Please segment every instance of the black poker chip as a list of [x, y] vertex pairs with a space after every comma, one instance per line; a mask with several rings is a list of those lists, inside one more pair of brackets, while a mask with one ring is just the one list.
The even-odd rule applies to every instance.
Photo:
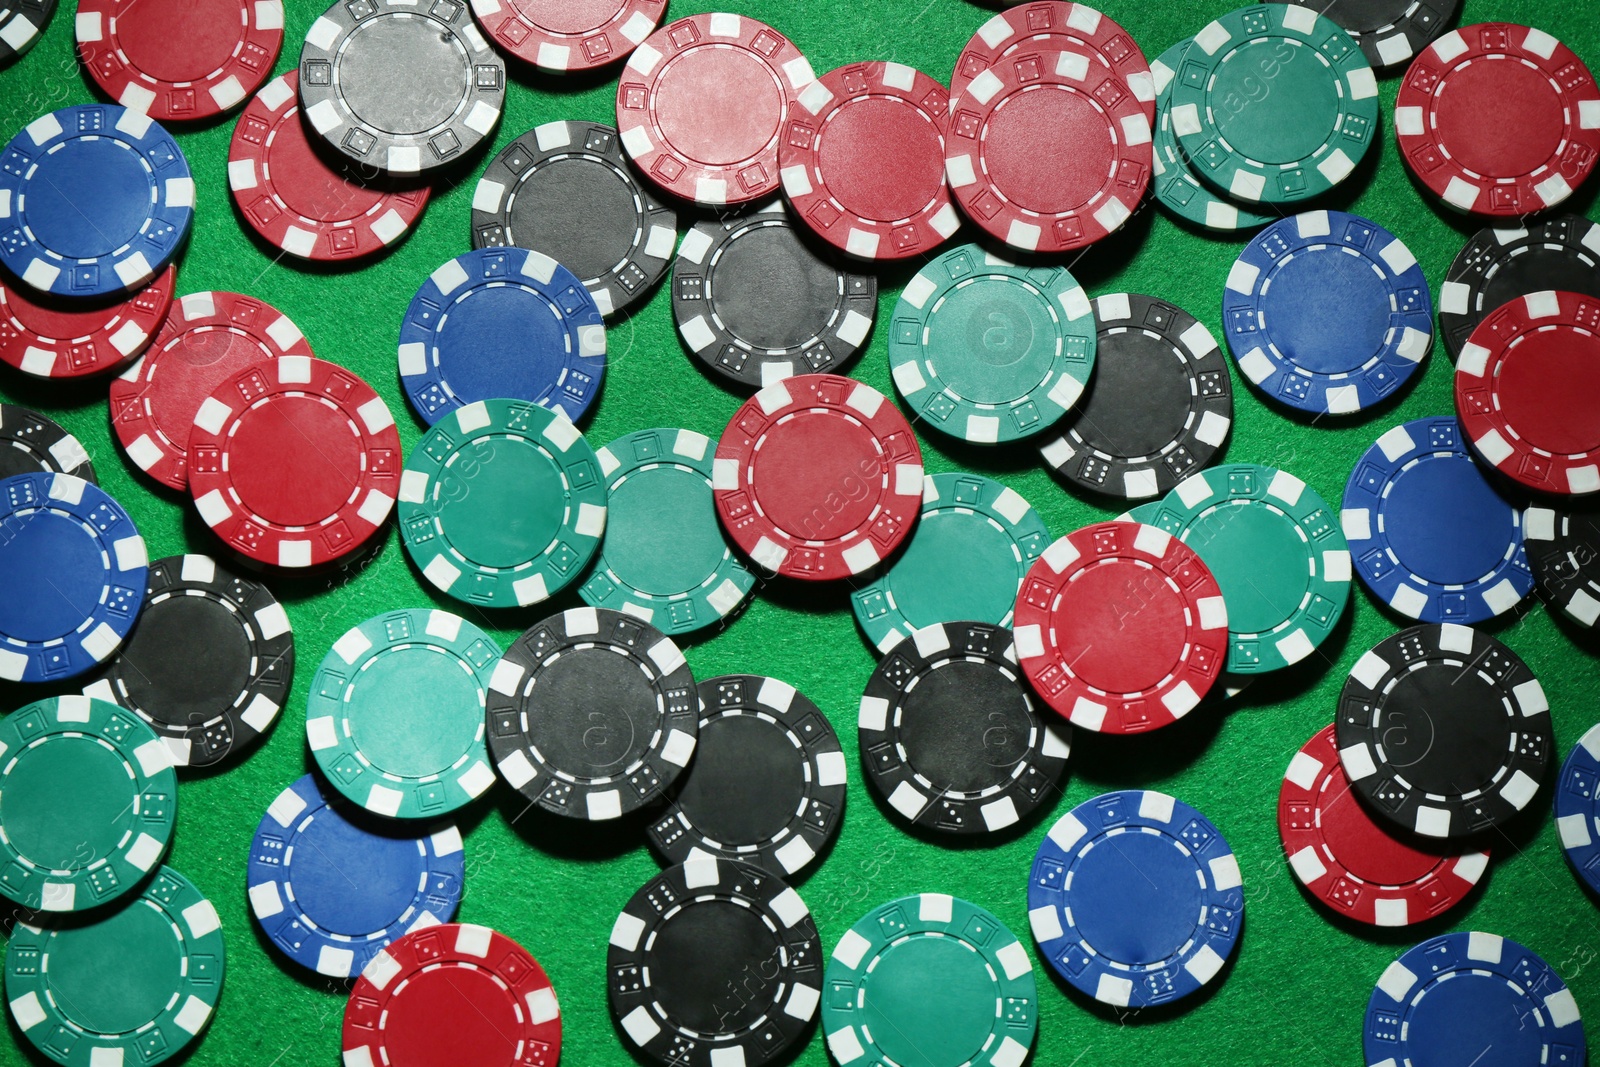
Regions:
[[1070, 728], [1063, 722], [1046, 722], [1037, 712], [1018, 664], [1010, 629], [977, 622], [955, 622], [919, 628], [885, 654], [867, 684], [859, 709], [858, 730], [861, 757], [869, 778], [893, 811], [910, 824], [935, 831], [963, 835], [1004, 830], [1055, 800], [1070, 751]]
[[822, 968], [821, 945], [812, 916], [798, 893], [768, 871], [745, 863], [700, 859], [667, 868], [636, 891], [613, 925], [607, 957], [609, 1005], [627, 1039], [651, 1060], [669, 1067], [718, 1067], [772, 1063], [806, 1036], [821, 999]]
[[[1372, 68], [1391, 68], [1410, 62], [1413, 57], [1441, 34], [1458, 15], [1463, 0], [1309, 0], [1304, 5], [1327, 17], [1344, 29], [1353, 37]], [[1302, 0], [1269, 0], [1276, 3], [1300, 3]]]
[[1553, 290], [1573, 292], [1600, 298], [1600, 225], [1576, 215], [1564, 214], [1523, 228], [1484, 228], [1474, 235], [1455, 258], [1440, 289], [1438, 313], [1440, 331], [1453, 360], [1476, 328], [1489, 314], [1510, 301], [1529, 294]]
[[1135, 500], [1157, 497], [1214, 460], [1227, 439], [1233, 419], [1233, 392], [1225, 357], [1208, 328], [1174, 304], [1138, 294], [1109, 294], [1093, 301], [1097, 329], [1096, 366], [1087, 391], [1040, 448], [1043, 458], [1059, 475], [1082, 489], [1112, 497]]
[[1523, 517], [1523, 530], [1527, 555], [1539, 588], [1568, 618], [1585, 627], [1594, 627], [1600, 619], [1600, 515], [1593, 513], [1569, 513], [1536, 506], [1525, 510]]
[[873, 325], [877, 301], [876, 277], [847, 270], [824, 258], [801, 238], [780, 201], [753, 213], [696, 223], [681, 240], [673, 268], [672, 308], [679, 333], [691, 353], [710, 370], [739, 386], [759, 388], [795, 375], [835, 371], [863, 347]]
[[10, 0], [0, 12], [0, 64], [5, 64], [31, 49], [49, 23], [58, 5], [57, 0]]
[[630, 169], [614, 127], [597, 123], [559, 121], [543, 124], [515, 139], [489, 163], [475, 190], [471, 218], [473, 248], [512, 246], [536, 250], [558, 261], [582, 280], [605, 317], [612, 317], [645, 299], [672, 263], [677, 236], [677, 213], [642, 185]]
[[1372, 811], [1399, 829], [1433, 838], [1462, 839], [1506, 823], [1532, 801], [1548, 768], [1553, 741], [1547, 698], [1535, 676], [1519, 657], [1495, 638], [1457, 623], [1414, 626], [1388, 637], [1358, 659], [1344, 685], [1339, 702], [1336, 736], [1344, 769], [1358, 795]]
[[17, 475], [44, 472], [69, 474], [97, 485], [97, 478], [90, 458], [78, 439], [52, 420], [33, 410], [14, 405], [0, 403], [0, 480]]
[[683, 771], [695, 751], [699, 703], [692, 674], [679, 648], [657, 628], [614, 609], [574, 608], [535, 623], [509, 647], [492, 675], [487, 700], [488, 747], [502, 777], [534, 804], [553, 814], [594, 821], [613, 819], [657, 801]]
[[287, 698], [294, 678], [295, 648], [290, 619], [266, 586], [232, 572], [207, 555], [189, 554], [158, 559], [149, 565], [146, 597], [135, 629], [103, 672], [83, 693], [132, 709], [164, 739], [178, 767], [209, 767], [245, 750], [273, 726]]
[[809, 865], [838, 832], [846, 794], [846, 762], [836, 733], [816, 705], [785, 682], [762, 676], [728, 675], [700, 682], [698, 690], [701, 707], [695, 758], [670, 793], [668, 810], [649, 827], [650, 840], [670, 864], [706, 857], [751, 863], [788, 878]]

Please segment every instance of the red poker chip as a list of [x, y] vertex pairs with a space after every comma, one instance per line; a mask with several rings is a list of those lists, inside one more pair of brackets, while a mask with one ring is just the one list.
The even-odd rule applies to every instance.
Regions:
[[1583, 495], [1600, 492], [1600, 353], [1600, 299], [1571, 292], [1542, 291], [1514, 299], [1490, 314], [1472, 333], [1458, 356], [1455, 371], [1455, 405], [1464, 430], [1479, 456], [1521, 485], [1550, 494]]
[[1438, 38], [1413, 60], [1397, 93], [1394, 124], [1401, 156], [1422, 183], [1452, 207], [1474, 214], [1497, 217], [1519, 217], [1560, 204], [1592, 173], [1600, 150], [1600, 89], [1588, 68], [1570, 49], [1544, 31], [1511, 23], [1487, 23], [1459, 28]]
[[188, 439], [189, 488], [201, 517], [230, 548], [249, 559], [286, 568], [319, 567], [355, 551], [383, 526], [392, 511], [403, 467], [399, 439], [389, 408], [367, 383], [340, 365], [307, 356], [289, 356], [251, 366], [227, 379], [200, 404]]
[[397, 192], [362, 186], [328, 165], [312, 147], [305, 133], [297, 98], [298, 71], [289, 71], [268, 83], [253, 97], [237, 122], [228, 152], [228, 176], [231, 193], [250, 226], [271, 244], [299, 258], [322, 262], [350, 261], [380, 251], [407, 233], [419, 218], [431, 195], [427, 185]]
[[1149, 63], [1133, 37], [1115, 20], [1088, 5], [1060, 0], [1044, 0], [1012, 7], [992, 17], [971, 38], [957, 60], [951, 83], [951, 94], [958, 94], [971, 80], [1003, 58], [1021, 51], [1055, 51], [1065, 49], [1090, 53], [1120, 78], [1139, 101], [1149, 123], [1155, 122], [1157, 89]]
[[102, 90], [120, 104], [162, 122], [203, 119], [221, 114], [244, 102], [270, 75], [284, 39], [282, 0], [211, 0], [200, 5], [189, 0], [80, 0], [75, 23], [78, 49], [84, 67]]
[[839, 249], [863, 259], [890, 260], [928, 253], [954, 234], [961, 223], [951, 203], [944, 177], [944, 139], [949, 113], [949, 93], [933, 78], [902, 64], [873, 61], [829, 71], [800, 92], [778, 154], [782, 184], [792, 209], [814, 232]]
[[343, 1063], [398, 1066], [443, 1064], [554, 1066], [560, 1058], [562, 1026], [557, 996], [543, 968], [520, 944], [493, 929], [470, 924], [448, 923], [413, 930], [382, 949], [366, 967], [351, 989], [342, 1024]]
[[311, 356], [313, 351], [297, 326], [279, 310], [253, 297], [221, 291], [190, 294], [174, 302], [155, 340], [137, 362], [111, 383], [109, 403], [113, 430], [132, 462], [154, 479], [176, 490], [187, 486], [187, 448], [194, 417], [201, 404], [218, 386], [241, 370], [261, 361], [287, 356]]
[[843, 579], [867, 570], [888, 556], [911, 533], [920, 511], [923, 488], [922, 457], [912, 429], [898, 409], [882, 393], [858, 381], [834, 375], [814, 374], [792, 377], [763, 388], [740, 407], [721, 436], [715, 455], [712, 484], [719, 517], [736, 544], [762, 568], [789, 577], [817, 581]]
[[472, 11], [487, 35], [505, 52], [539, 68], [557, 73], [590, 69], [612, 63], [626, 56], [653, 32], [665, 12], [666, 0], [472, 0]]
[[797, 94], [815, 79], [809, 62], [785, 36], [760, 21], [731, 13], [709, 13], [682, 18], [656, 31], [633, 52], [623, 70], [617, 90], [617, 123], [624, 149], [640, 170], [665, 192], [705, 205], [742, 204], [775, 192], [779, 187], [778, 145]]
[[132, 296], [122, 295], [114, 302], [85, 307], [82, 302], [40, 304], [38, 295], [0, 277], [0, 361], [39, 378], [78, 378], [112, 370], [137, 357], [149, 344], [172, 304], [176, 269], [171, 265]]
[[946, 148], [946, 177], [959, 207], [983, 230], [1014, 248], [1030, 252], [1062, 252], [1090, 245], [1122, 227], [1148, 188], [1152, 166], [1151, 127], [1140, 102], [1113, 71], [1080, 50], [1019, 52], [1000, 59], [979, 74], [954, 98]]
[[1396, 837], [1372, 819], [1353, 792], [1340, 760], [1334, 725], [1330, 724], [1311, 738], [1291, 760], [1280, 790], [1277, 824], [1291, 870], [1312, 895], [1339, 914], [1370, 925], [1388, 927], [1407, 926], [1433, 918], [1464, 900], [1484, 874], [1490, 857], [1488, 850], [1448, 855], [1424, 851]]
[[1197, 706], [1223, 672], [1229, 647], [1227, 612], [1219, 586], [1196, 552], [1157, 527], [1117, 520], [1090, 525], [1056, 540], [1030, 568], [1019, 591], [1014, 617], [1015, 647], [1024, 672], [1041, 699], [1076, 725], [1101, 733], [1134, 734], [1171, 724]]

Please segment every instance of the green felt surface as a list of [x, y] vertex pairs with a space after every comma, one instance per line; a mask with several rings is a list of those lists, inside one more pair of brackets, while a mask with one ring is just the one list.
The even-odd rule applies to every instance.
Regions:
[[[1339, 923], [1304, 897], [1282, 857], [1275, 816], [1280, 776], [1296, 749], [1329, 720], [1349, 665], [1400, 624], [1357, 587], [1345, 622], [1301, 669], [1259, 680], [1241, 700], [1145, 738], [1103, 738], [1080, 733], [1056, 813], [1108, 789], [1154, 786], [1194, 803], [1222, 828], [1241, 860], [1249, 914], [1235, 964], [1211, 993], [1180, 1009], [1123, 1017], [1088, 1006], [1040, 971], [1039, 1065], [1097, 1067], [1139, 1062], [1360, 1064], [1363, 1010], [1375, 979], [1408, 944], [1450, 929], [1492, 930], [1530, 945], [1564, 974], [1585, 1013], [1600, 1019], [1600, 911], [1580, 889], [1559, 848], [1545, 788], [1527, 818], [1500, 838], [1486, 885], [1459, 911], [1411, 930], [1381, 932]], [[351, 626], [385, 609], [434, 605], [462, 611], [420, 580], [391, 528], [381, 554], [356, 574], [276, 581], [296, 629], [299, 667], [291, 703], [265, 745], [226, 772], [185, 778], [171, 862], [215, 901], [228, 939], [228, 981], [212, 1028], [188, 1063], [335, 1065], [347, 984], [305, 975], [265, 945], [249, 913], [243, 872], [252, 832], [270, 799], [311, 766], [303, 734], [306, 688], [330, 643]], [[614, 917], [630, 894], [657, 870], [640, 825], [552, 826], [502, 786], [463, 816], [469, 873], [460, 918], [498, 928], [528, 947], [550, 972], [565, 1012], [565, 1063], [584, 1066], [631, 1061], [606, 1011], [605, 947]], [[319, 354], [355, 369], [388, 399], [407, 449], [422, 435], [396, 383], [395, 347], [401, 313], [424, 275], [469, 246], [469, 206], [484, 156], [441, 186], [413, 235], [389, 254], [357, 268], [322, 270], [278, 258], [244, 232], [225, 184], [232, 119], [178, 133], [199, 187], [195, 230], [179, 273], [179, 292], [228, 288], [262, 297], [292, 315]], [[848, 805], [838, 846], [800, 886], [828, 946], [877, 903], [918, 891], [947, 891], [989, 908], [1028, 942], [1024, 883], [1042, 822], [1004, 840], [950, 847], [910, 837], [890, 822], [853, 759]], [[727, 631], [687, 649], [696, 676], [743, 672], [775, 675], [797, 685], [831, 717], [852, 753], [857, 700], [875, 661], [851, 619], [848, 584], [815, 588], [769, 583]], [[894, 59], [948, 80], [962, 43], [993, 12], [964, 0], [738, 0], [737, 9], [784, 29], [820, 71], [861, 59]], [[610, 367], [601, 400], [583, 428], [596, 446], [642, 427], [678, 425], [716, 436], [742, 399], [698, 372], [674, 333], [665, 287], [639, 313], [610, 327]], [[1353, 462], [1379, 433], [1402, 420], [1452, 411], [1449, 359], [1440, 344], [1399, 404], [1337, 424], [1289, 420], [1237, 382], [1237, 423], [1225, 459], [1286, 467], [1336, 503]], [[1128, 290], [1163, 295], [1218, 329], [1221, 289], [1240, 242], [1188, 232], [1147, 204], [1117, 237], [1076, 257], [1071, 267], [1091, 294]], [[49, 411], [85, 442], [106, 488], [130, 509], [156, 556], [217, 547], [186, 501], [144, 480], [112, 441], [103, 382], [56, 384], [0, 375], [0, 398]], [[1437, 290], [1447, 264], [1476, 226], [1421, 198], [1398, 158], [1389, 124], [1398, 78], [1381, 80], [1385, 133], [1365, 166], [1326, 202], [1376, 219], [1408, 242]], [[1595, 719], [1600, 673], [1593, 649], [1535, 603], [1493, 628], [1544, 680], [1562, 754]], [[73, 7], [64, 4], [37, 48], [0, 76], [0, 130], [7, 136], [44, 111], [98, 98], [73, 56]], [[1032, 449], [965, 447], [930, 432], [922, 437], [930, 471], [968, 468], [1003, 479], [1031, 501], [1056, 535], [1122, 511], [1082, 500], [1049, 478]], [[610, 76], [558, 80], [517, 70], [494, 148], [539, 123], [557, 119], [614, 120]], [[1560, 36], [1592, 62], [1600, 61], [1600, 30], [1591, 5], [1573, 0], [1467, 0], [1466, 21], [1523, 20]], [[1126, 25], [1151, 57], [1229, 7], [1228, 0], [1107, 0], [1107, 11]], [[851, 373], [891, 394], [883, 322]], [[290, 0], [282, 71], [292, 65], [317, 0]], [[541, 616], [538, 610], [488, 615], [468, 611], [474, 620], [504, 641]], [[887, 314], [915, 263], [884, 271], [879, 313]], [[0, 1063], [43, 1062], [11, 1024]], [[13, 687], [0, 691], [0, 707], [13, 709], [37, 693]], [[810, 1067], [828, 1062], [818, 1033], [799, 1059]], [[1576, 210], [1594, 216], [1595, 182], [1576, 197]], [[706, 5], [673, 3], [675, 17]], [[578, 603], [569, 591], [551, 609]]]

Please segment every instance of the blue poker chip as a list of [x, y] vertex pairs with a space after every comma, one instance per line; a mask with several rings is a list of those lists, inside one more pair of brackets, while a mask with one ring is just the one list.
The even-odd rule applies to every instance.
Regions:
[[1568, 986], [1547, 962], [1524, 946], [1493, 933], [1457, 931], [1414, 945], [1384, 970], [1368, 1003], [1363, 1034], [1365, 1064], [1475, 1064], [1502, 1067], [1580, 1067], [1585, 1062], [1586, 1040], [1578, 1006]]
[[93, 297], [140, 288], [173, 260], [190, 229], [196, 188], [187, 162], [173, 137], [147, 115], [115, 105], [95, 104], [67, 107], [35, 119], [9, 142], [0, 163], [0, 262], [35, 289], [71, 297]]
[[1557, 784], [1554, 806], [1556, 825], [1563, 848], [1579, 877], [1595, 893], [1600, 894], [1600, 724], [1596, 724], [1577, 742], [1564, 763]]
[[1280, 220], [1262, 231], [1247, 244], [1232, 267], [1223, 294], [1223, 320], [1228, 344], [1242, 374], [1273, 401], [1312, 414], [1346, 414], [1366, 409], [1393, 395], [1416, 371], [1432, 345], [1432, 303], [1426, 278], [1412, 253], [1395, 235], [1366, 219], [1339, 211], [1310, 211]]
[[127, 511], [98, 486], [68, 474], [24, 473], [0, 481], [0, 616], [0, 680], [55, 683], [81, 675], [116, 651], [132, 628], [145, 598], [148, 564], [146, 547]]
[[1356, 574], [1378, 599], [1404, 617], [1430, 623], [1476, 624], [1510, 611], [1534, 588], [1534, 577], [1526, 556], [1521, 512], [1494, 489], [1473, 459], [1457, 418], [1437, 417], [1409, 421], [1386, 432], [1361, 457], [1349, 477], [1343, 498], [1341, 520]]
[[1106, 793], [1081, 804], [1054, 823], [1035, 854], [1028, 889], [1029, 920], [1042, 956], [1069, 984], [1099, 1001], [1117, 1007], [1151, 1007], [1194, 994], [1219, 974], [1238, 942], [1245, 904], [1238, 861], [1218, 830], [1199, 810], [1155, 790]]
[[540, 252], [511, 247], [478, 249], [453, 258], [434, 271], [413, 297], [401, 326], [398, 351], [399, 374], [413, 409], [429, 426], [466, 404], [499, 398], [534, 402], [577, 421], [597, 397], [606, 366], [606, 339], [600, 309], [583, 283], [568, 269]]
[[344, 802], [331, 802], [312, 775], [306, 775], [281, 792], [262, 817], [252, 843], [247, 871], [248, 895], [255, 918], [270, 941], [290, 959], [321, 974], [343, 978], [360, 974], [379, 951], [409, 931], [452, 921], [463, 891], [465, 864], [462, 840], [455, 824], [438, 824], [422, 835], [400, 823], [379, 830], [347, 818]]

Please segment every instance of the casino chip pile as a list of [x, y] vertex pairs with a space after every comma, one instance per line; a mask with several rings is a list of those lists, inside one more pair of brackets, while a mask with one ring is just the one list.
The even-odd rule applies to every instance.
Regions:
[[[504, 858], [474, 854], [472, 831], [492, 805], [513, 805], [538, 832], [629, 835], [662, 863], [593, 934], [620, 1046], [665, 1067], [754, 1067], [820, 1042], [837, 1063], [1010, 1066], [1061, 1059], [1058, 1035], [1038, 1036], [1046, 997], [1120, 1013], [1196, 1000], [1228, 978], [1257, 878], [1199, 805], [1142, 784], [1062, 804], [1074, 738], [1212, 729], [1258, 676], [1343, 682], [1312, 737], [1256, 725], [1283, 768], [1276, 814], [1285, 863], [1313, 908], [1347, 929], [1412, 927], [1467, 910], [1554, 793], [1554, 831], [1580, 885], [1600, 894], [1600, 725], [1570, 739], [1507, 620], [1538, 590], [1569, 631], [1600, 624], [1600, 391], [1600, 225], [1553, 209], [1578, 195], [1600, 152], [1600, 91], [1580, 56], [1536, 26], [1455, 23], [1460, 3], [1377, 0], [1243, 6], [1154, 51], [1106, 12], [1063, 0], [1007, 5], [951, 47], [951, 84], [884, 57], [817, 72], [800, 41], [740, 11], [667, 16], [663, 0], [335, 4], [313, 20], [279, 72], [285, 10], [276, 0], [190, 6], [82, 0], [72, 26], [93, 101], [60, 106], [13, 132], [0, 173], [0, 361], [38, 390], [106, 388], [105, 416], [138, 486], [191, 507], [193, 546], [152, 562], [135, 521], [149, 502], [112, 499], [81, 441], [41, 412], [0, 404], [0, 679], [41, 692], [0, 721], [0, 895], [25, 911], [6, 952], [6, 1000], [18, 1033], [65, 1067], [160, 1063], [187, 1050], [218, 1008], [226, 961], [218, 909], [165, 859], [176, 835], [181, 776], [222, 772], [268, 742], [287, 709], [309, 772], [253, 799], [260, 824], [236, 860], [260, 947], [295, 972], [344, 982], [343, 1063], [558, 1063], [562, 1002], [535, 954], [474, 918], [466, 876]], [[470, 187], [470, 231], [422, 277], [388, 335], [399, 408], [260, 296], [177, 285], [196, 210], [223, 210], [180, 147], [189, 130], [234, 112], [225, 175], [240, 227], [277, 266], [318, 271], [348, 301], [348, 265], [382, 257], [422, 224], [433, 192]], [[1586, 1046], [1576, 1001], [1549, 962], [1495, 932], [1446, 932], [1403, 952], [1377, 979], [1360, 1031], [1367, 1061], [1579, 1064]], [[1034, 860], [996, 900], [968, 901], [933, 886], [819, 922], [796, 886], [830, 860], [856, 775], [874, 805], [851, 822], [938, 848], [1025, 840]], [[854, 680], [856, 711], [817, 703], [818, 677], [697, 671], [703, 651], [755, 598], [848, 606], [877, 666]], [[685, 375], [702, 374], [726, 400], [711, 434], [669, 423], [588, 438], [631, 317], [652, 301], [671, 312]], [[1146, 201], [1215, 240], [1224, 283], [1206, 308], [1106, 286], [1094, 245], [1134, 250]], [[1369, 426], [1337, 502], [1275, 458], [1227, 453], [1240, 406], [1262, 402], [1270, 417]], [[1351, 213], [1388, 128], [1426, 206], [1480, 220], [1434, 294], [1403, 212], [1381, 223]], [[397, 526], [415, 595], [315, 629], [303, 702], [292, 694], [307, 578], [358, 581]], [[615, 111], [501, 130], [518, 94], [562, 92], [534, 71], [591, 78]], [[972, 467], [1049, 469], [1065, 491], [1116, 519], [1051, 530], [1047, 505]], [[1439, 333], [1454, 407], [1402, 421], [1388, 414], [1425, 374]], [[0, 63], [24, 52], [50, 22], [54, 0], [0, 10]], [[1352, 612], [1377, 612], [1394, 630], [1367, 649], [1342, 649]], [[997, 914], [1028, 921], [1029, 946]]]

